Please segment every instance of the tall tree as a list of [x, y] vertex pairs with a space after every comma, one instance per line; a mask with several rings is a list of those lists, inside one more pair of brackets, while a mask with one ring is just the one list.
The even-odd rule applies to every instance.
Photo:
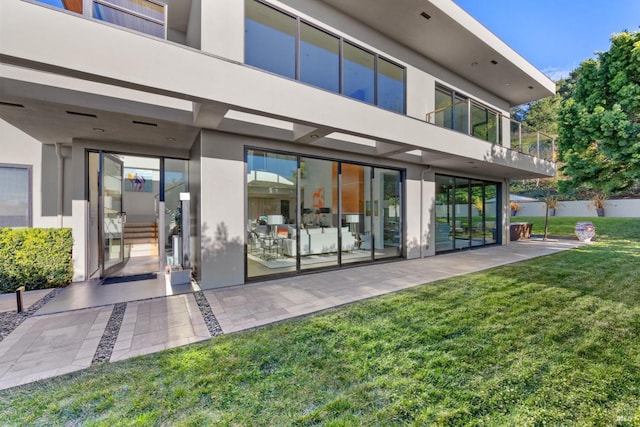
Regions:
[[610, 50], [598, 54], [598, 58], [586, 60], [572, 74], [564, 88], [570, 97], [563, 99], [559, 115], [558, 129], [559, 137], [558, 144], [560, 160], [565, 163], [561, 170], [572, 179], [561, 181], [561, 189], [587, 189], [603, 191], [609, 193], [629, 189], [640, 179], [640, 32], [623, 32], [612, 36]]

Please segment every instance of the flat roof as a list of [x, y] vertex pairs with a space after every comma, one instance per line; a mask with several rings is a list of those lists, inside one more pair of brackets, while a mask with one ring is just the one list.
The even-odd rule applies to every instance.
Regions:
[[547, 76], [530, 63], [484, 26], [451, 0], [404, 0], [400, 3], [389, 0], [321, 0], [325, 3], [421, 54], [452, 72], [507, 101], [513, 106], [555, 95], [555, 83]]

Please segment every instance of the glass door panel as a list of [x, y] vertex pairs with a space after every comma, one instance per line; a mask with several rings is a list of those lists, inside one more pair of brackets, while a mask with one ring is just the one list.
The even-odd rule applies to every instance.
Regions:
[[[296, 271], [297, 241], [296, 207], [298, 166], [296, 156], [255, 150], [247, 150], [247, 207], [248, 211], [247, 226], [247, 277], [255, 277]], [[283, 212], [284, 207], [288, 208], [289, 212]]]
[[484, 184], [482, 181], [471, 181], [471, 231], [470, 229], [471, 237], [471, 246], [480, 246], [484, 245], [484, 240], [486, 232], [484, 216], [485, 209]]
[[342, 217], [342, 264], [357, 262], [368, 261], [372, 260], [371, 233], [371, 204], [370, 193], [371, 167], [367, 166], [345, 163], [341, 164], [341, 178], [342, 190], [341, 195]]
[[338, 239], [341, 224], [338, 220], [338, 162], [309, 158], [301, 158], [300, 165], [301, 172], [300, 185], [300, 191], [302, 214], [302, 223], [299, 231], [300, 243], [300, 266], [301, 270], [338, 265]]
[[124, 224], [126, 220], [126, 215], [123, 209], [123, 162], [115, 156], [101, 153], [100, 182], [100, 199], [101, 203], [100, 216], [102, 246], [102, 277], [106, 277], [123, 267], [125, 259], [124, 248]]
[[459, 249], [468, 248], [470, 245], [470, 218], [469, 187], [469, 180], [464, 178], [455, 178], [455, 205], [454, 209], [455, 215], [454, 222], [452, 226], [455, 238], [454, 241], [454, 248]]
[[487, 183], [485, 187], [485, 210], [484, 214], [485, 222], [485, 244], [492, 244], [498, 242], [498, 232], [499, 228], [498, 215], [498, 197], [497, 184], [493, 184]]
[[400, 171], [376, 168], [374, 172], [373, 188], [374, 192], [374, 201], [373, 205], [375, 238], [374, 237], [376, 249], [374, 253], [375, 259], [379, 259], [391, 257], [396, 257], [401, 255], [401, 220], [402, 216], [401, 211], [401, 190]]
[[454, 236], [452, 228], [453, 220], [453, 207], [454, 185], [454, 179], [451, 177], [436, 175], [436, 198], [435, 205], [436, 215], [435, 234], [436, 252], [453, 250], [453, 242]]

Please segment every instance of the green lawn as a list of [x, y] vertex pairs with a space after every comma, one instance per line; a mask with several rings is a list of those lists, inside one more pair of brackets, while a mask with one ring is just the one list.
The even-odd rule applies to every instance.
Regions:
[[[598, 242], [578, 249], [430, 284], [315, 315], [119, 363], [109, 364], [0, 393], [1, 424], [182, 425], [429, 425], [640, 425], [640, 219], [591, 218], [598, 229]], [[551, 234], [571, 233], [577, 219], [554, 217], [551, 222]]]

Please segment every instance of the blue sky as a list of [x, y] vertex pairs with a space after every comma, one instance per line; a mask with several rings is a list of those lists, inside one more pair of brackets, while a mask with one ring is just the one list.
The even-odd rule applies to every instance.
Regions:
[[566, 76], [584, 60], [595, 57], [594, 51], [607, 51], [610, 46], [610, 36], [623, 30], [636, 31], [640, 30], [640, 0], [520, 0], [516, 1], [494, 0], [453, 0], [461, 7], [531, 63], [555, 80]]

